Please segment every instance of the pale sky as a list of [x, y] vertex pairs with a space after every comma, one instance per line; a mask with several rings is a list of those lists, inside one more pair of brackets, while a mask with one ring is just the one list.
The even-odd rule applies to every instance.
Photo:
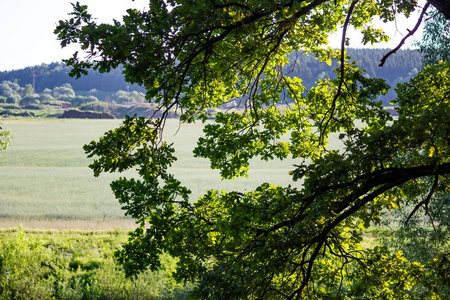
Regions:
[[[59, 20], [69, 18], [68, 14], [72, 11], [71, 3], [77, 0], [0, 0], [0, 71], [5, 71], [24, 68], [25, 67], [60, 61], [64, 58], [69, 58], [76, 48], [70, 47], [62, 49], [53, 32]], [[142, 9], [148, 6], [149, 0], [97, 0], [78, 0], [82, 4], [88, 5], [88, 11], [101, 22], [109, 23], [113, 19], [122, 20], [122, 16], [128, 8]], [[393, 38], [392, 42], [388, 44], [384, 43], [375, 46], [382, 48], [391, 48], [396, 46], [406, 32], [406, 28], [412, 29], [414, 25], [413, 21], [406, 21], [402, 20], [388, 26], [389, 32]], [[350, 34], [351, 46], [356, 47], [360, 46], [358, 42], [359, 38]], [[339, 46], [339, 39], [337, 38], [332, 41], [335, 46]], [[414, 37], [420, 39], [420, 33]]]
[[[60, 61], [64, 58], [70, 58], [75, 48], [69, 47], [62, 49], [53, 32], [59, 20], [65, 19], [69, 19], [68, 13], [73, 11], [71, 3], [78, 0], [0, 0], [0, 71], [19, 69], [30, 66]], [[97, 0], [79, 0], [81, 4], [88, 5], [88, 11], [100, 21], [105, 23], [110, 22], [114, 19], [122, 21], [122, 16], [128, 8], [133, 8], [142, 9], [148, 6], [149, 0]]]

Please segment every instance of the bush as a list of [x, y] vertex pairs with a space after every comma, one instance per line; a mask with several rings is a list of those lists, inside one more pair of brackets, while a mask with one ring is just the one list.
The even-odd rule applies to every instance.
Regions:
[[21, 100], [20, 99], [19, 105], [22, 106], [27, 106], [31, 104], [36, 104], [40, 103], [39, 100], [39, 98], [30, 96], [28, 97], [26, 97]]
[[173, 259], [165, 254], [163, 258], [164, 266], [160, 271], [154, 272], [147, 271], [134, 279], [126, 278], [113, 258], [113, 253], [126, 239], [125, 232], [112, 231], [108, 232], [26, 232], [22, 229], [0, 233], [0, 299], [127, 299], [184, 299], [191, 288], [176, 283], [171, 276], [175, 265]]
[[22, 107], [23, 109], [30, 110], [41, 110], [42, 108], [42, 106], [38, 104], [29, 104], [27, 105]]
[[36, 116], [34, 112], [20, 109], [8, 109], [4, 111], [2, 111], [2, 115], [4, 116], [21, 117], [34, 117]]
[[19, 95], [11, 95], [13, 96], [9, 96], [6, 100], [7, 103], [12, 104], [18, 104], [20, 100], [21, 99]]
[[41, 99], [40, 103], [43, 105], [54, 106], [61, 107], [62, 104], [65, 103], [68, 105], [66, 106], [70, 106], [72, 105], [68, 102], [64, 102], [59, 100], [46, 100], [42, 101]]
[[0, 108], [5, 109], [20, 109], [20, 106], [16, 104], [12, 104], [6, 103], [8, 104], [0, 104]]
[[50, 299], [52, 295], [51, 288], [52, 284], [48, 279], [53, 270], [53, 268], [49, 262], [51, 261], [51, 252], [35, 242], [27, 240], [24, 232], [18, 232], [15, 236], [2, 242], [0, 258], [0, 299]]
[[97, 101], [93, 101], [93, 102], [86, 103], [80, 106], [80, 110], [86, 111], [90, 111], [103, 112], [109, 113], [112, 111], [110, 111], [108, 103], [104, 102]]
[[70, 102], [73, 106], [80, 107], [84, 105], [89, 103], [98, 102], [99, 100], [94, 96], [78, 96], [70, 100]]

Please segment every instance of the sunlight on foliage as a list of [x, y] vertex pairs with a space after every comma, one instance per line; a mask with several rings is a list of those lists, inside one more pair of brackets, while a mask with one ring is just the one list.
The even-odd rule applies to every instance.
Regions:
[[[243, 299], [302, 299], [351, 298], [416, 299], [422, 297], [437, 298], [447, 292], [446, 254], [434, 255], [431, 262], [409, 260], [402, 251], [381, 245], [368, 250], [361, 247], [363, 230], [375, 225], [381, 225], [388, 212], [402, 210], [411, 199], [420, 199], [411, 216], [419, 209], [429, 210], [435, 192], [445, 190], [450, 175], [449, 64], [441, 63], [426, 68], [410, 81], [397, 87], [398, 97], [392, 101], [400, 117], [393, 118], [378, 99], [390, 89], [389, 84], [378, 78], [371, 78], [346, 55], [347, 29], [353, 27], [362, 32], [364, 44], [388, 40], [387, 35], [372, 25], [372, 20], [392, 21], [399, 15], [409, 16], [419, 7], [415, 1], [257, 1], [151, 1], [147, 11], [129, 10], [123, 21], [98, 25], [86, 6], [76, 3], [70, 20], [60, 21], [55, 31], [63, 47], [73, 43], [79, 44], [85, 53], [66, 60], [76, 77], [86, 74], [91, 67], [105, 73], [123, 64], [126, 79], [147, 89], [146, 100], [159, 106], [160, 118], [127, 117], [121, 126], [85, 146], [88, 156], [96, 159], [91, 166], [95, 174], [135, 169], [141, 176], [137, 179], [121, 178], [110, 185], [128, 215], [132, 216], [140, 226], [129, 234], [129, 240], [116, 254], [128, 275], [134, 275], [146, 269], [157, 270], [161, 265], [161, 254], [166, 253], [178, 259], [174, 279], [198, 283], [192, 295], [198, 298]], [[203, 197], [191, 199], [191, 191], [172, 175], [170, 167], [177, 159], [175, 147], [165, 141], [164, 126], [170, 110], [180, 113], [180, 123], [204, 122], [206, 126], [194, 152], [195, 156], [209, 159], [211, 168], [220, 170], [220, 181], [249, 176], [250, 160], [258, 158], [264, 161], [292, 157], [297, 160], [291, 171], [293, 183], [284, 187], [264, 182], [254, 190], [221, 192], [206, 188]], [[312, 56], [324, 64], [338, 63], [335, 79], [321, 78], [310, 90], [302, 85], [301, 76], [288, 76], [288, 55], [295, 51]], [[342, 45], [340, 49], [327, 48], [328, 37], [342, 27]], [[338, 135], [342, 145], [341, 149], [329, 149], [330, 140]], [[421, 20], [430, 4], [422, 9]]]

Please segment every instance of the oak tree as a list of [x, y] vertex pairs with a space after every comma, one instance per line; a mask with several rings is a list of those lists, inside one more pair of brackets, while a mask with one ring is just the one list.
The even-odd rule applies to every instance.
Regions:
[[[425, 264], [431, 259], [435, 259], [446, 255], [450, 252], [450, 216], [449, 212], [450, 206], [449, 195], [445, 192], [434, 190], [432, 196], [422, 197], [407, 197], [402, 206], [392, 212], [390, 216], [390, 222], [394, 219], [400, 225], [395, 231], [395, 236], [383, 238], [383, 243], [389, 246], [391, 249], [402, 250], [404, 255], [407, 259], [416, 261]], [[424, 26], [423, 34], [421, 40], [415, 43], [418, 47], [418, 51], [422, 56], [422, 60], [423, 68], [427, 68], [427, 66], [437, 64], [441, 61], [449, 61], [448, 21], [444, 15], [435, 10], [429, 12], [426, 20]], [[450, 293], [448, 287], [440, 287], [441, 295], [447, 295]], [[419, 298], [425, 298], [420, 291], [415, 292]]]
[[[178, 258], [175, 279], [197, 282], [194, 294], [200, 298], [239, 299], [285, 299], [364, 298], [400, 299], [419, 297], [440, 297], [449, 281], [449, 253], [438, 253], [425, 263], [406, 260], [402, 253], [381, 246], [365, 249], [361, 246], [363, 230], [379, 222], [387, 211], [403, 208], [410, 199], [422, 199], [410, 210], [413, 216], [422, 208], [426, 213], [433, 202], [449, 200], [434, 196], [448, 194], [450, 167], [450, 107], [450, 65], [444, 62], [427, 67], [409, 82], [396, 87], [398, 97], [392, 100], [400, 116], [393, 118], [376, 98], [391, 87], [381, 79], [367, 77], [346, 54], [345, 49], [352, 41], [346, 30], [351, 26], [361, 31], [365, 44], [388, 40], [388, 35], [371, 24], [374, 17], [388, 23], [400, 15], [410, 16], [414, 10], [421, 10], [418, 25], [429, 6], [433, 5], [447, 16], [447, 1], [430, 1], [423, 7], [410, 0], [385, 1], [307, 0], [270, 1], [181, 0], [151, 1], [147, 10], [128, 10], [122, 21], [115, 21], [111, 24], [97, 24], [84, 5], [76, 3], [70, 19], [60, 22], [55, 32], [63, 45], [78, 43], [85, 55], [76, 54], [66, 61], [72, 68], [72, 75], [79, 77], [93, 68], [105, 73], [123, 64], [126, 81], [143, 86], [147, 90], [146, 99], [159, 107], [162, 118], [127, 117], [121, 126], [85, 146], [87, 153], [96, 160], [90, 165], [95, 174], [136, 169], [140, 178], [120, 178], [110, 185], [128, 215], [136, 219], [140, 226], [129, 234], [129, 241], [117, 255], [129, 275], [147, 268], [160, 268], [160, 254], [164, 252]], [[211, 168], [220, 170], [221, 178], [229, 180], [248, 174], [251, 159], [271, 160], [292, 157], [298, 161], [291, 171], [292, 184], [278, 187], [266, 182], [251, 192], [207, 190], [200, 199], [190, 199], [190, 192], [169, 170], [176, 157], [175, 149], [163, 139], [164, 124], [169, 112], [175, 110], [180, 114], [180, 123], [205, 122], [203, 137], [199, 138], [194, 155], [210, 159]], [[286, 57], [292, 53], [314, 56], [324, 63], [339, 62], [336, 80], [322, 79], [307, 91], [300, 78], [291, 75], [292, 65]], [[327, 47], [328, 37], [342, 27], [341, 49]], [[329, 138], [336, 134], [343, 144], [340, 150], [328, 149]], [[233, 101], [237, 106], [211, 115], [211, 110]], [[400, 48], [401, 44], [382, 59], [381, 65]], [[405, 38], [414, 33], [415, 27]]]

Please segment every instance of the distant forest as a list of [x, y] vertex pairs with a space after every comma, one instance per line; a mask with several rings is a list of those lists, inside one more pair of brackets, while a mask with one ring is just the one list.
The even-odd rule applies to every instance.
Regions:
[[[127, 84], [122, 73], [123, 67], [113, 70], [109, 73], [101, 73], [95, 70], [91, 70], [87, 76], [83, 76], [79, 79], [71, 78], [69, 75], [71, 68], [62, 63], [55, 62], [50, 64], [43, 64], [39, 66], [29, 67], [23, 69], [10, 71], [0, 72], [0, 82], [5, 81], [15, 82], [21, 86], [28, 84], [32, 84], [34, 76], [35, 82], [35, 93], [41, 93], [46, 89], [53, 89], [68, 83], [75, 91], [86, 92], [94, 89], [98, 91], [109, 92], [115, 92], [119, 90], [127, 90]], [[145, 92], [144, 89], [136, 85], [130, 85], [129, 91], [134, 91]]]
[[[90, 71], [88, 75], [77, 79], [69, 77], [70, 68], [62, 63], [51, 63], [33, 67], [29, 67], [19, 70], [0, 72], [0, 83], [4, 81], [14, 82], [22, 87], [33, 83], [34, 78], [35, 93], [39, 94], [49, 89], [52, 90], [65, 84], [69, 84], [77, 94], [85, 95], [90, 91], [95, 90], [99, 92], [112, 93], [119, 91], [127, 91], [127, 84], [122, 73], [123, 69], [119, 68], [108, 73], [100, 73], [94, 70]], [[348, 49], [348, 53], [353, 59], [358, 61], [358, 65], [367, 72], [368, 76], [384, 78], [393, 88], [397, 83], [403, 83], [416, 74], [417, 74], [421, 67], [421, 58], [419, 53], [414, 50], [401, 50], [389, 57], [386, 63], [382, 68], [378, 66], [382, 57], [390, 50], [387, 49]], [[323, 63], [319, 63], [313, 56], [305, 56], [300, 53], [292, 53], [289, 58], [292, 64], [291, 74], [302, 78], [304, 85], [308, 88], [314, 85], [315, 81], [322, 78], [335, 78], [336, 74], [332, 70], [338, 66], [337, 61], [330, 66]], [[385, 105], [389, 105], [389, 103], [395, 96], [394, 88], [389, 93], [381, 99]], [[143, 88], [136, 85], [128, 85], [128, 91], [146, 92]]]
[[[421, 55], [415, 50], [400, 50], [389, 57], [383, 67], [379, 67], [380, 61], [391, 49], [347, 49], [347, 53], [352, 59], [357, 61], [357, 65], [366, 72], [368, 76], [372, 77], [383, 78], [392, 87], [389, 91], [387, 95], [379, 97], [385, 105], [390, 105], [390, 103], [396, 96], [394, 89], [397, 84], [409, 81], [409, 79], [415, 76], [420, 70], [422, 65], [421, 60]], [[338, 67], [338, 62], [333, 62], [331, 66], [319, 62], [312, 56], [305, 56], [298, 53], [293, 53], [288, 57], [293, 65], [292, 76], [296, 76], [302, 78], [304, 86], [308, 88], [314, 85], [317, 80], [324, 78], [328, 78], [333, 79], [337, 77], [336, 73], [332, 71]]]

